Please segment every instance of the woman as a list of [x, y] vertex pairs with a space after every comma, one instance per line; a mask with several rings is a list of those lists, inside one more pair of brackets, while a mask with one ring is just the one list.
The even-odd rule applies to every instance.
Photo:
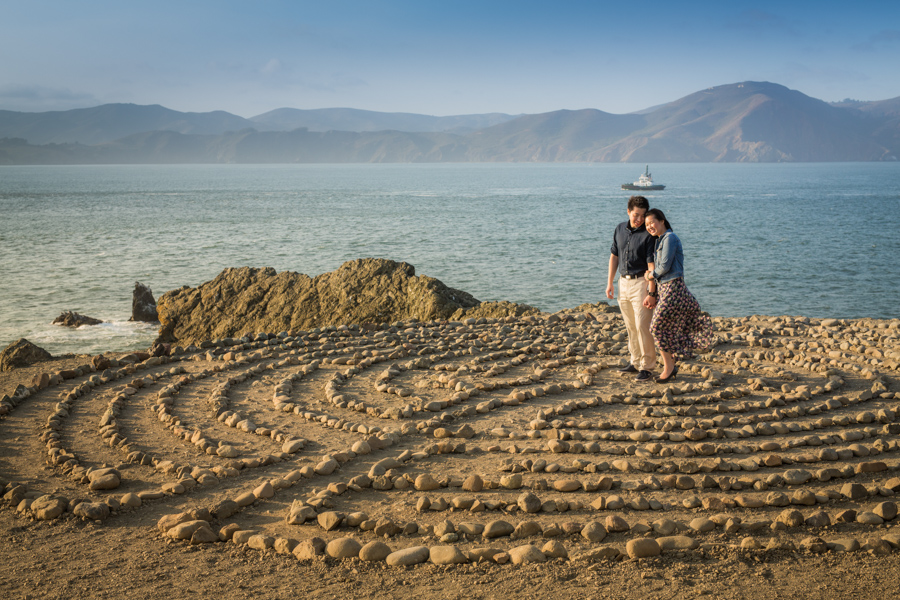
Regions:
[[683, 254], [681, 242], [672, 230], [662, 211], [654, 207], [645, 214], [645, 226], [648, 232], [656, 238], [654, 269], [647, 272], [645, 276], [649, 283], [650, 297], [658, 297], [651, 323], [650, 330], [663, 358], [664, 368], [660, 377], [656, 379], [656, 383], [666, 383], [676, 377], [678, 370], [675, 358], [691, 359], [694, 349], [709, 347], [712, 341], [712, 323], [709, 316], [702, 314], [699, 304], [685, 285], [683, 277]]

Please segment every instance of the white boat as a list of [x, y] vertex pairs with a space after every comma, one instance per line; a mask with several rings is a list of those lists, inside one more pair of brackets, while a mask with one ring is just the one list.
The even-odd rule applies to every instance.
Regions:
[[640, 175], [639, 180], [630, 184], [622, 184], [622, 190], [628, 190], [649, 191], [656, 190], [661, 190], [665, 189], [665, 185], [653, 183], [651, 174], [649, 172], [649, 165], [647, 165], [645, 169], [645, 173]]

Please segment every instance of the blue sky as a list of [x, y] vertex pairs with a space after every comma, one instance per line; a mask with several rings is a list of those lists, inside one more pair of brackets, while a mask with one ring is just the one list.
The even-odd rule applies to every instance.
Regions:
[[499, 112], [514, 114], [588, 108], [623, 114], [671, 101], [707, 87], [749, 80], [775, 82], [828, 102], [842, 99], [881, 100], [900, 96], [900, 2], [870, 1], [769, 2], [652, 0], [634, 3], [597, 1], [396, 1], [288, 0], [143, 2], [4, 0], [0, 22], [0, 109], [27, 111], [62, 110], [116, 102], [159, 104], [180, 111], [224, 110], [247, 118], [280, 107], [307, 108], [348, 107], [380, 111], [444, 115]]

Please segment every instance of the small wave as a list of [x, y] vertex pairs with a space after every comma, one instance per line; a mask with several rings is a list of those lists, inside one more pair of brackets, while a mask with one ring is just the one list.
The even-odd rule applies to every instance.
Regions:
[[117, 320], [112, 320], [96, 325], [85, 325], [75, 328], [69, 328], [57, 325], [46, 325], [29, 333], [29, 340], [55, 355], [72, 353], [81, 354], [92, 354], [108, 351], [112, 352], [127, 351], [145, 348], [151, 345], [157, 334], [158, 324]]

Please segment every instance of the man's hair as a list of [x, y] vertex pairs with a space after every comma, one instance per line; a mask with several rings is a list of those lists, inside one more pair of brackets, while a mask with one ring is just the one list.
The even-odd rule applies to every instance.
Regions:
[[638, 195], [634, 196], [631, 196], [628, 201], [627, 210], [630, 211], [635, 208], [640, 208], [645, 210], [649, 210], [650, 206], [648, 200], [643, 196]]

